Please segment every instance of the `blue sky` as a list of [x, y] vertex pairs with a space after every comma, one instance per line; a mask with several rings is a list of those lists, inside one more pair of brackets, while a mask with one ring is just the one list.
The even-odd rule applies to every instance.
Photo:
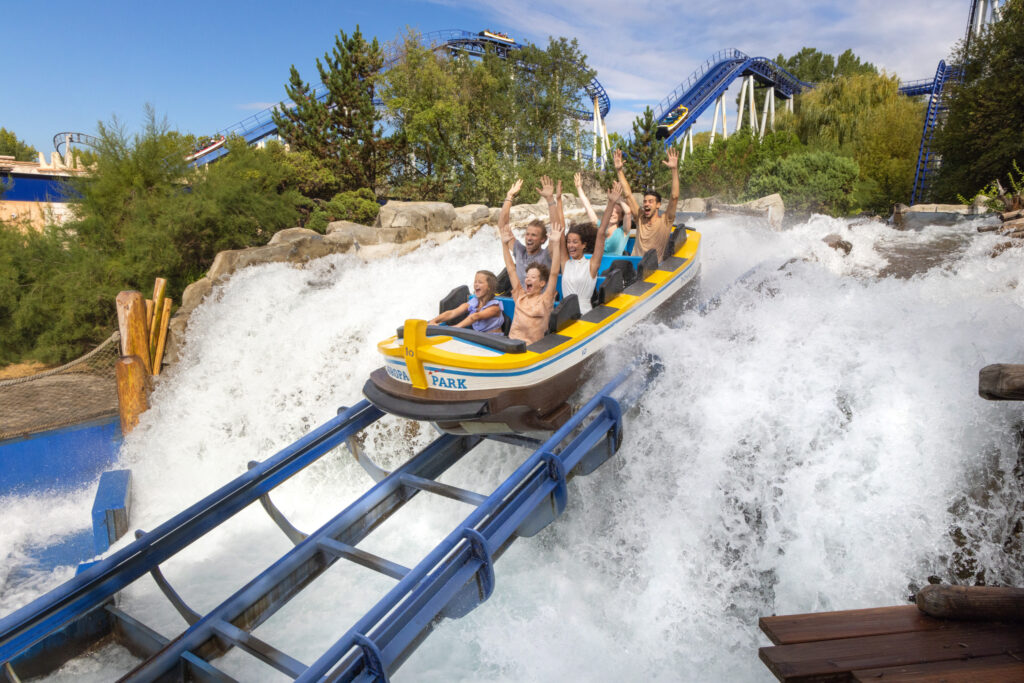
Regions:
[[544, 46], [550, 34], [577, 38], [612, 100], [609, 130], [625, 131], [645, 105], [654, 105], [715, 51], [732, 47], [754, 56], [790, 55], [807, 45], [836, 55], [847, 49], [906, 80], [933, 76], [938, 59], [946, 58], [964, 32], [970, 0], [893, 1], [885, 0], [738, 2], [734, 0], [700, 3], [595, 0], [555, 1], [378, 0], [374, 2], [343, 0], [296, 0], [292, 3], [226, 0], [182, 0], [172, 3], [119, 0], [86, 3], [65, 1], [3, 0], [5, 67], [0, 82], [0, 125], [49, 155], [54, 134], [66, 130], [95, 133], [97, 121], [110, 121], [115, 114], [130, 133], [139, 130], [146, 102], [175, 129], [199, 135], [222, 129], [283, 98], [290, 65], [294, 64], [308, 81], [315, 77], [315, 59], [331, 48], [339, 28], [350, 32], [359, 23], [364, 33], [388, 42], [411, 27], [423, 32], [441, 29], [497, 29]]

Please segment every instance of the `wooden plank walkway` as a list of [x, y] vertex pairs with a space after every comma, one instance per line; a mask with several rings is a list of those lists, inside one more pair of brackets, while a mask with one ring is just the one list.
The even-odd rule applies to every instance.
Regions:
[[759, 649], [760, 658], [780, 681], [808, 682], [841, 681], [946, 681], [953, 682], [1024, 681], [1024, 624], [983, 621], [960, 621], [933, 618], [924, 614], [914, 605], [762, 618], [758, 625], [775, 645]]

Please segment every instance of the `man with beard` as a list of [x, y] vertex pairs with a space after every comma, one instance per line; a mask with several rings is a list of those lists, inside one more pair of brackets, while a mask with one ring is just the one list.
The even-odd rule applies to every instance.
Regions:
[[678, 153], [673, 147], [667, 150], [667, 160], [661, 162], [672, 170], [672, 190], [667, 209], [664, 214], [659, 214], [661, 203], [661, 195], [654, 189], [645, 190], [642, 212], [633, 195], [623, 171], [623, 159], [621, 149], [614, 152], [614, 164], [619, 180], [623, 187], [624, 197], [634, 215], [638, 216], [636, 238], [633, 252], [633, 256], [642, 256], [652, 248], [656, 250], [659, 260], [663, 259], [669, 236], [675, 219], [679, 195]]

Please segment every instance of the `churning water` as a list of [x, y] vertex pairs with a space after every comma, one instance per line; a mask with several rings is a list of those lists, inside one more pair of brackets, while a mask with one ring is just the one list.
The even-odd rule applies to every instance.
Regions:
[[[993, 362], [1023, 362], [1024, 251], [1019, 247], [990, 256], [999, 239], [968, 224], [900, 233], [878, 222], [855, 223], [817, 217], [781, 233], [729, 219], [703, 220], [703, 306], [669, 322], [648, 323], [604, 356], [609, 367], [642, 352], [658, 355], [666, 369], [627, 419], [621, 452], [592, 475], [571, 482], [568, 509], [537, 537], [518, 540], [497, 564], [495, 594], [469, 616], [442, 624], [398, 672], [397, 680], [438, 681], [654, 680], [697, 681], [772, 680], [756, 653], [768, 641], [757, 631], [758, 616], [898, 604], [932, 576], [946, 581], [1024, 584], [1020, 535], [1022, 473], [1016, 469], [1021, 404], [986, 402], [977, 396], [977, 370]], [[184, 359], [158, 384], [150, 410], [122, 448], [122, 464], [134, 471], [133, 527], [150, 529], [335, 414], [338, 407], [359, 401], [362, 382], [379, 363], [375, 346], [407, 317], [432, 315], [439, 297], [481, 268], [501, 269], [497, 238], [490, 229], [397, 259], [364, 263], [356, 256], [327, 257], [302, 270], [276, 264], [243, 270], [192, 315]], [[209, 610], [287, 550], [290, 544], [256, 504], [166, 563], [163, 571], [195, 610]], [[330, 646], [393, 582], [341, 562], [255, 633], [307, 664]], [[311, 532], [342, 509], [372, 483], [345, 452], [338, 450], [275, 491], [273, 498], [298, 527]], [[470, 511], [464, 505], [423, 495], [360, 546], [411, 567]], [[520, 448], [484, 443], [441, 480], [489, 493], [526, 455]], [[185, 627], [147, 577], [123, 593], [121, 607], [170, 637]], [[394, 466], [432, 438], [430, 429], [389, 419], [367, 439], [377, 458]], [[53, 680], [107, 680], [130, 670], [134, 660], [117, 647], [67, 665]], [[234, 651], [216, 664], [240, 680], [284, 680], [268, 668]], [[39, 501], [14, 501], [8, 533], [13, 548], [37, 525]], [[4, 599], [4, 612], [26, 602], [42, 581]], [[848, 256], [821, 241], [836, 232], [853, 246]]]

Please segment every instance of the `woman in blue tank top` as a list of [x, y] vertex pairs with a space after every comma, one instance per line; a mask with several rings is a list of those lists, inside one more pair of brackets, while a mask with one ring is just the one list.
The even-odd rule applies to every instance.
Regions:
[[[620, 256], [624, 253], [630, 232], [632, 228], [632, 215], [625, 201], [620, 200], [615, 202], [608, 202], [604, 212], [612, 212], [605, 235], [603, 254]], [[577, 172], [574, 176], [577, 193], [590, 221], [596, 226], [599, 222], [595, 212], [587, 196], [583, 190], [581, 174]]]

